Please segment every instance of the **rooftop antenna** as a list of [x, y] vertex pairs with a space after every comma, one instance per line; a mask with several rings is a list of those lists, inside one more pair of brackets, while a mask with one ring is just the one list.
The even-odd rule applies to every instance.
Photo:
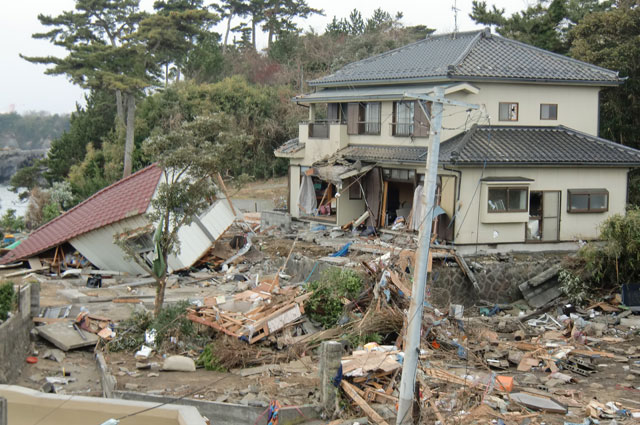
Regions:
[[458, 13], [460, 10], [461, 9], [457, 8], [457, 0], [454, 0], [453, 3], [452, 10], [454, 13], [454, 25], [453, 38], [455, 38], [458, 31], [458, 20], [457, 22]]

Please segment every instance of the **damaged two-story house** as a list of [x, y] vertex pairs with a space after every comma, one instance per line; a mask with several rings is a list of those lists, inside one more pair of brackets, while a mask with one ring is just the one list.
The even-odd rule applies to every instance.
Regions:
[[444, 88], [445, 98], [480, 106], [479, 110], [444, 104], [438, 174], [436, 230], [439, 238], [461, 248], [478, 247], [488, 251], [574, 249], [577, 241], [597, 239], [601, 222], [614, 214], [626, 212], [628, 170], [640, 165], [640, 151], [598, 137], [600, 89], [624, 83], [618, 73], [483, 31], [429, 36], [424, 40], [345, 66], [334, 73], [309, 82], [314, 92], [295, 97], [293, 101], [309, 110], [308, 120], [299, 124], [299, 136], [276, 149], [275, 156], [289, 159], [289, 202], [291, 215], [342, 226], [369, 211], [367, 225], [379, 228], [401, 224], [415, 230], [419, 227], [421, 213], [412, 208], [422, 194], [428, 145], [433, 138], [430, 103], [419, 105], [414, 95], [433, 95], [436, 86]]

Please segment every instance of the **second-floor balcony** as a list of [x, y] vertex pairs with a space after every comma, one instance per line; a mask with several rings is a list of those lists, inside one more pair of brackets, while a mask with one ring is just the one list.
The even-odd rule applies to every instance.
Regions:
[[308, 138], [323, 138], [328, 139], [330, 134], [330, 126], [331, 122], [327, 120], [317, 120], [312, 122], [308, 122]]

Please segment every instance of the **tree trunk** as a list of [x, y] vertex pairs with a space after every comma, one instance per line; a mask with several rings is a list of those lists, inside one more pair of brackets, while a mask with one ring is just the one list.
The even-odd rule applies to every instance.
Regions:
[[228, 18], [227, 21], [227, 25], [225, 33], [223, 48], [223, 50], [225, 50], [227, 45], [229, 33], [230, 33], [230, 28], [233, 15], [230, 13]]
[[165, 65], [165, 82], [164, 87], [167, 88], [168, 84], [168, 79], [169, 67], [169, 63], [168, 61]]
[[121, 125], [123, 129], [125, 125], [124, 103], [123, 102], [122, 92], [119, 90], [115, 91], [116, 96], [117, 118], [117, 125]]
[[166, 273], [165, 276], [161, 278], [157, 281], [156, 294], [154, 305], [154, 317], [158, 316], [162, 308], [164, 301], [167, 278]]
[[132, 157], [134, 146], [134, 131], [135, 109], [135, 95], [132, 93], [126, 93], [125, 95], [127, 102], [127, 111], [126, 134], [125, 145], [123, 178], [124, 178], [130, 175], [132, 170]]

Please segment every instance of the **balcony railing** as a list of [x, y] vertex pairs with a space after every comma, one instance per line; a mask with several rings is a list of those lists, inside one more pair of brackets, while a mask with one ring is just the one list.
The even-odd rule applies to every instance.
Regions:
[[329, 138], [330, 126], [328, 122], [313, 122], [309, 124], [309, 132], [308, 134], [309, 138]]

